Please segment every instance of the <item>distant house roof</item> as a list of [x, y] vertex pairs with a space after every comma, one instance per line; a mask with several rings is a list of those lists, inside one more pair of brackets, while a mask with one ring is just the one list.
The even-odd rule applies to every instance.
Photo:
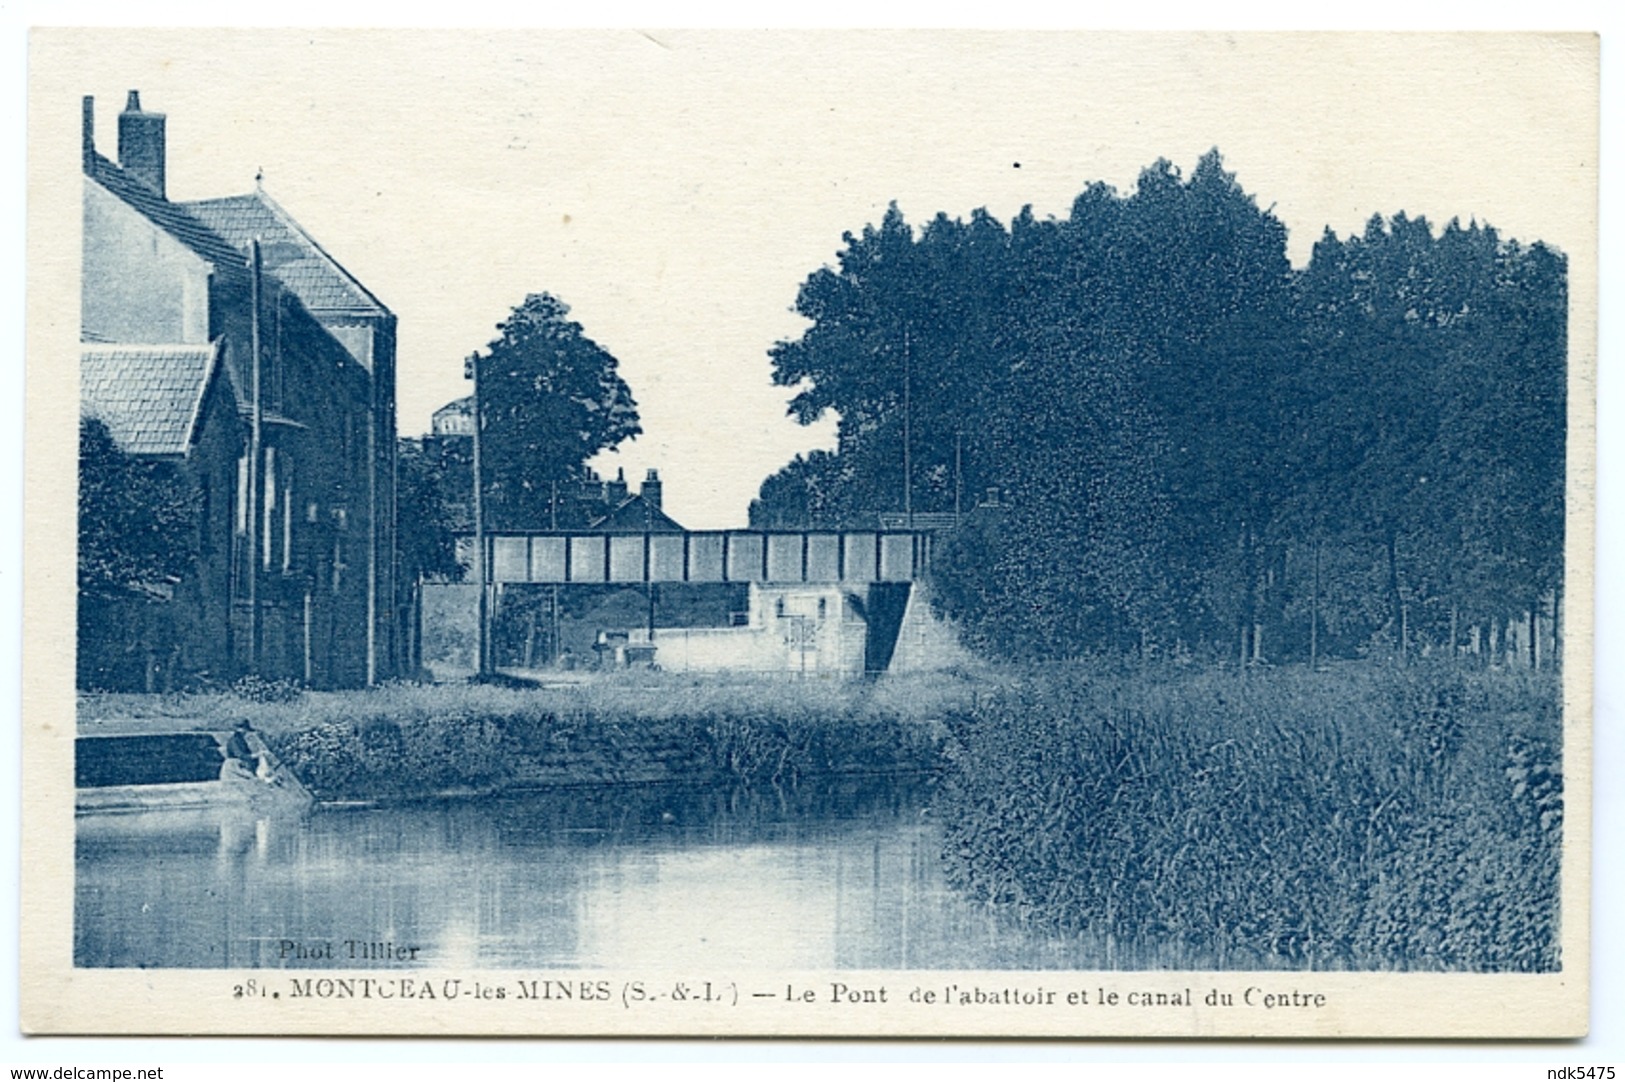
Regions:
[[91, 153], [86, 162], [87, 175], [160, 228], [227, 275], [246, 274], [245, 262], [240, 252], [196, 217], [182, 204], [171, 203], [128, 174], [116, 164], [98, 153]]
[[296, 220], [262, 189], [248, 194], [181, 204], [243, 253], [248, 251], [254, 239], [260, 239], [263, 264], [313, 313], [340, 313], [372, 316], [389, 314], [389, 310], [300, 226]]
[[217, 365], [217, 351], [213, 345], [86, 345], [81, 352], [81, 414], [103, 421], [117, 445], [127, 453], [149, 455], [185, 455], [193, 441], [206, 394]]
[[684, 532], [683, 526], [638, 494], [629, 496], [607, 513], [589, 522], [588, 530], [598, 533]]
[[431, 420], [431, 431], [435, 437], [457, 436], [471, 436], [473, 431], [473, 399], [471, 395], [453, 401], [438, 409], [433, 414]]

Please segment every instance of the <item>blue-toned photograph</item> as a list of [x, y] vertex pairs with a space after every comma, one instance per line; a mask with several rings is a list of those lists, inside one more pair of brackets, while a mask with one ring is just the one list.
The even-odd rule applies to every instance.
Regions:
[[[1565, 659], [1590, 639], [1571, 619], [1574, 371], [1570, 221], [1550, 210], [1560, 155], [1523, 155], [1569, 88], [1509, 74], [1434, 118], [1431, 84], [1527, 41], [1326, 39], [1318, 67], [1275, 65], [1280, 44], [1261, 39], [997, 35], [867, 35], [889, 64], [840, 35], [626, 33], [461, 42], [446, 61], [414, 66], [425, 37], [279, 36], [251, 48], [224, 31], [236, 68], [138, 36], [33, 119], [79, 129], [81, 201], [72, 966], [83, 970], [414, 971], [1258, 971], [1564, 973]], [[365, 78], [321, 74], [376, 48]]]

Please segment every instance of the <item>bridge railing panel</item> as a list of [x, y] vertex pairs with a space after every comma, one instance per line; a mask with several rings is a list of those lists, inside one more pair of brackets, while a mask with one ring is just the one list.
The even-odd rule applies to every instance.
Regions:
[[688, 535], [688, 550], [687, 579], [692, 582], [725, 582], [724, 549], [725, 535], [717, 534], [696, 533]]
[[607, 535], [602, 537], [594, 536], [570, 537], [569, 544], [570, 581], [576, 583], [602, 583], [607, 581]]
[[770, 534], [766, 536], [767, 550], [767, 580], [775, 582], [800, 582], [805, 580], [804, 553], [804, 534]]
[[841, 580], [841, 557], [839, 536], [834, 534], [807, 534], [806, 539], [806, 568], [805, 579], [809, 582], [837, 582]]
[[878, 535], [873, 533], [848, 533], [843, 536], [844, 562], [843, 580], [854, 582], [867, 582], [876, 580], [878, 558], [877, 545]]
[[758, 582], [763, 580], [765, 575], [765, 549], [763, 535], [751, 533], [729, 533], [727, 539], [726, 578], [731, 582]]
[[620, 583], [633, 583], [646, 581], [645, 557], [645, 535], [614, 535], [609, 538], [609, 581]]
[[878, 578], [883, 581], [894, 582], [912, 581], [915, 569], [915, 536], [911, 534], [886, 534], [881, 536]]
[[495, 580], [500, 582], [525, 581], [529, 575], [528, 539], [524, 537], [499, 537], [491, 538], [492, 572]]
[[684, 546], [684, 536], [680, 534], [656, 534], [650, 536], [648, 562], [650, 579], [657, 582], [680, 582], [685, 580]]
[[531, 538], [529, 576], [531, 582], [560, 583], [566, 581], [566, 569], [568, 565], [566, 555], [566, 538], [558, 536], [540, 536]]

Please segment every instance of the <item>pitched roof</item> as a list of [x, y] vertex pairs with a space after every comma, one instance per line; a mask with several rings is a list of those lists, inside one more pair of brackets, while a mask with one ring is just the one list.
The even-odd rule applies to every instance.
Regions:
[[260, 239], [263, 264], [313, 313], [342, 311], [373, 315], [389, 315], [389, 310], [300, 226], [296, 220], [262, 189], [249, 194], [184, 203], [185, 208], [244, 253], [256, 238]]
[[246, 265], [241, 253], [180, 204], [170, 202], [127, 174], [116, 164], [96, 152], [87, 160], [87, 175], [163, 230], [226, 274], [240, 273], [246, 275]]
[[684, 528], [675, 520], [638, 494], [627, 497], [607, 513], [591, 521], [587, 528], [598, 533], [684, 532]]
[[217, 351], [213, 345], [123, 345], [86, 345], [81, 352], [81, 414], [101, 419], [120, 448], [129, 454], [184, 455], [192, 442], [210, 380], [217, 365]]

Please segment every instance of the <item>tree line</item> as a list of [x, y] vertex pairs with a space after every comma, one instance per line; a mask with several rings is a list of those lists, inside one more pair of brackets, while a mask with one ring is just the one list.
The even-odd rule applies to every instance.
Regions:
[[799, 457], [764, 482], [750, 515], [755, 527], [874, 528], [877, 512], [960, 512], [933, 559], [934, 598], [976, 644], [1001, 655], [1037, 658], [1123, 652], [1205, 654], [1251, 663], [1437, 652], [1541, 661], [1560, 650], [1566, 393], [1566, 259], [1547, 245], [1509, 240], [1486, 224], [1374, 216], [1361, 234], [1342, 238], [1327, 229], [1302, 270], [1290, 266], [1284, 225], [1240, 186], [1213, 150], [1186, 176], [1165, 160], [1144, 170], [1130, 194], [1092, 183], [1064, 219], [1037, 219], [1028, 208], [1005, 225], [979, 209], [966, 221], [940, 214], [917, 229], [892, 205], [880, 223], [846, 235], [836, 263], [813, 272], [800, 287], [795, 310], [810, 321], [803, 334], [770, 350], [774, 383], [796, 390], [788, 411], [804, 424], [837, 413], [838, 447]]

